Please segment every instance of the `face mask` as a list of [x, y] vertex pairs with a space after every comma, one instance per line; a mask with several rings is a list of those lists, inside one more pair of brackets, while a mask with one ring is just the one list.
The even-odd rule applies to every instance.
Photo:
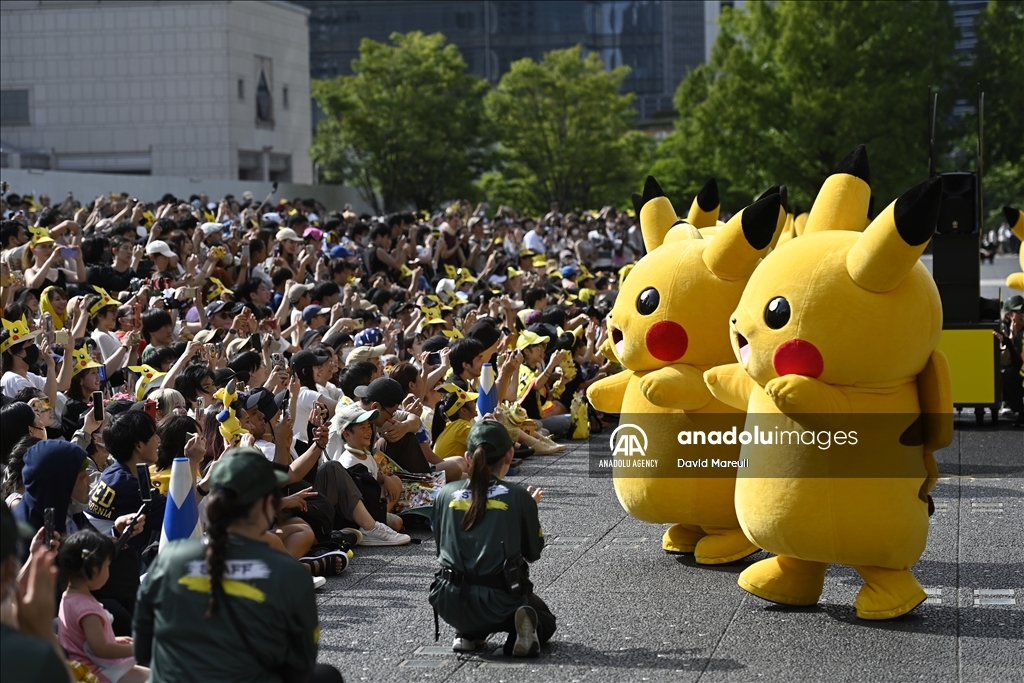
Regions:
[[73, 516], [85, 512], [88, 508], [88, 502], [81, 502], [71, 497], [68, 507], [68, 515]]
[[26, 353], [25, 354], [24, 359], [27, 365], [32, 366], [36, 364], [39, 360], [39, 350], [37, 346], [32, 346], [25, 349]]

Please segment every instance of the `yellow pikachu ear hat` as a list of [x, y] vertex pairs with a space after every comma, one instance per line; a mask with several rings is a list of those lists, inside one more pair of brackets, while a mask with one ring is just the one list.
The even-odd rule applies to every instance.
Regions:
[[4, 328], [8, 333], [7, 337], [0, 341], [0, 353], [5, 352], [14, 346], [31, 341], [34, 341], [39, 334], [39, 331], [30, 331], [25, 315], [19, 320], [11, 322], [6, 319], [1, 319]]
[[74, 350], [72, 355], [73, 361], [73, 368], [72, 375], [73, 377], [91, 368], [101, 368], [103, 364], [96, 362], [89, 353], [87, 348], [84, 344], [83, 346]]
[[227, 288], [218, 278], [210, 277], [209, 280], [214, 286], [206, 296], [207, 298], [207, 302], [211, 302], [225, 294], [233, 295], [233, 291]]
[[[1014, 234], [1024, 242], [1024, 212], [1009, 206], [1003, 207], [1003, 213], [1007, 223]], [[1024, 291], [1024, 272], [1018, 272], [1008, 276], [1006, 283], [1008, 287], [1018, 290]], [[1019, 255], [1020, 263], [1022, 271], [1024, 271], [1024, 249], [1021, 249]]]
[[54, 243], [55, 241], [50, 235], [49, 230], [44, 227], [29, 227], [28, 231], [31, 236], [30, 246], [35, 246], [44, 243]]
[[89, 313], [90, 317], [94, 316], [102, 309], [108, 306], [113, 305], [120, 306], [121, 302], [111, 297], [105, 289], [94, 286], [94, 288], [100, 298], [89, 308]]
[[140, 375], [139, 380], [137, 381], [135, 390], [136, 400], [142, 400], [150, 387], [155, 383], [162, 383], [162, 379], [166, 374], [155, 369], [147, 364], [139, 366], [129, 366], [129, 370]]
[[440, 389], [456, 396], [455, 402], [445, 411], [445, 415], [449, 417], [453, 416], [466, 404], [477, 399], [478, 393], [464, 391], [454, 384], [445, 384]]

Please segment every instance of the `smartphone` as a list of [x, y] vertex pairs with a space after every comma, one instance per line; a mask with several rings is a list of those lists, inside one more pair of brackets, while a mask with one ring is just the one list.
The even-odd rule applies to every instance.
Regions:
[[272, 353], [271, 358], [272, 362], [277, 370], [284, 369], [285, 364], [280, 353]]
[[353, 319], [353, 326], [355, 330], [360, 330], [364, 329], [364, 324], [365, 326], [364, 320], [360, 318]]
[[148, 502], [152, 501], [152, 487], [150, 477], [149, 468], [147, 464], [143, 463], [136, 463], [136, 472], [139, 483], [139, 490], [143, 502]]
[[52, 506], [44, 509], [44, 539], [47, 549], [52, 549], [52, 543], [54, 535], [54, 526], [55, 510]]
[[250, 256], [250, 248], [249, 244], [246, 244], [241, 247], [241, 258], [247, 261]]
[[440, 356], [440, 352], [430, 352], [427, 358], [427, 361], [430, 365], [435, 366], [439, 366], [441, 362]]
[[67, 330], [62, 329], [55, 331], [54, 337], [56, 345], [65, 346], [69, 344], [69, 334]]
[[157, 412], [158, 406], [156, 401], [152, 399], [146, 399], [143, 407], [143, 411], [156, 421], [157, 418]]
[[200, 417], [200, 416], [203, 411], [205, 406], [205, 402], [203, 397], [199, 396], [196, 400], [196, 418]]
[[94, 419], [98, 422], [102, 422], [104, 418], [103, 391], [96, 391], [92, 393], [92, 402]]
[[78, 247], [62, 247], [60, 250], [60, 254], [61, 258], [70, 259], [77, 258], [78, 252]]
[[194, 299], [196, 296], [196, 287], [181, 287], [176, 296], [178, 300], [183, 301], [188, 301]]

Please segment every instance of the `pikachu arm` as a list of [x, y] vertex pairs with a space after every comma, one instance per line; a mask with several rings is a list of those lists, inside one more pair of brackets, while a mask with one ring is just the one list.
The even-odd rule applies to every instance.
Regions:
[[755, 381], [748, 375], [740, 363], [735, 363], [713, 367], [703, 373], [704, 382], [711, 394], [720, 401], [732, 407], [743, 411], [747, 411], [751, 393], [756, 385]]
[[1024, 291], [1024, 272], [1010, 274], [1006, 281], [1007, 286], [1017, 290]]
[[595, 409], [601, 412], [617, 413], [621, 412], [627, 386], [633, 375], [632, 371], [627, 370], [595, 382], [588, 387], [587, 392], [588, 398]]
[[704, 382], [703, 372], [694, 366], [686, 364], [674, 364], [647, 373], [640, 379], [640, 389], [645, 398], [651, 403], [660, 407], [678, 410], [696, 410], [707, 405], [714, 398]]
[[921, 373], [917, 376], [918, 394], [924, 426], [924, 459], [927, 475], [919, 493], [921, 500], [927, 503], [929, 494], [938, 478], [938, 471], [934, 455], [934, 451], [947, 447], [952, 443], [954, 435], [953, 422], [953, 406], [950, 371], [947, 358], [942, 352], [935, 350], [932, 354]]
[[781, 412], [795, 419], [798, 423], [813, 429], [826, 429], [835, 430], [843, 428], [851, 411], [851, 407], [845, 395], [835, 387], [810, 377], [792, 374], [770, 380], [765, 386], [765, 392]]

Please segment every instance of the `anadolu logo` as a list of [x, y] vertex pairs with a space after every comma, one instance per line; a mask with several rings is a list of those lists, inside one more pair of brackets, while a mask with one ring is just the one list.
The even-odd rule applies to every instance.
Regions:
[[620, 425], [610, 434], [610, 447], [612, 451], [612, 457], [645, 457], [648, 444], [648, 438], [644, 430], [638, 426], [629, 423]]

